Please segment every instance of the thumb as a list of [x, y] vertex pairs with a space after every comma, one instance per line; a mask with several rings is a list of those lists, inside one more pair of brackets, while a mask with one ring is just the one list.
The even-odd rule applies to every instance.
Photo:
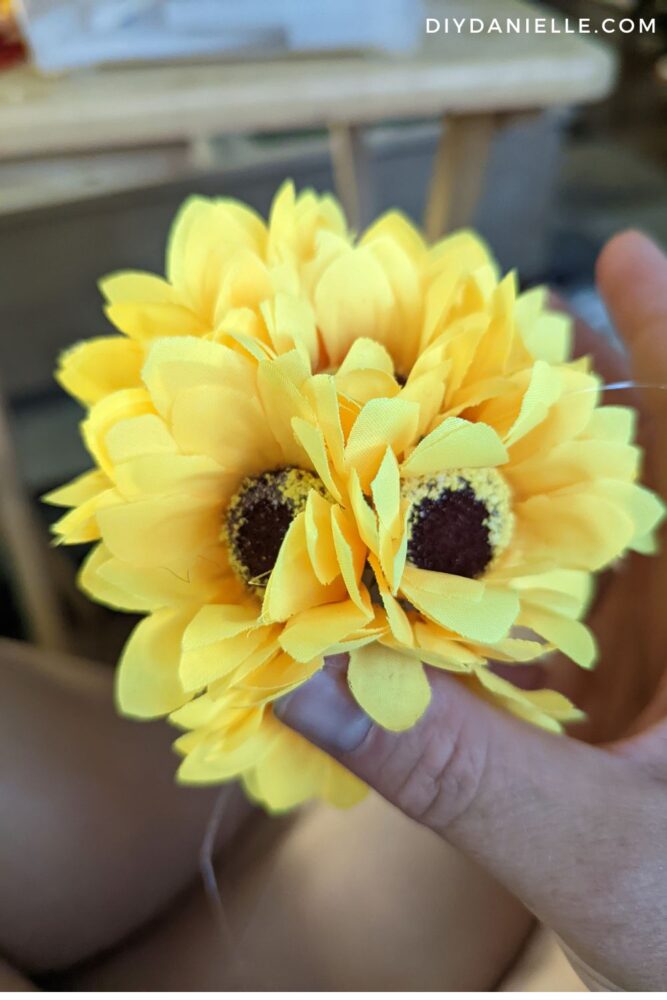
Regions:
[[[619, 838], [632, 840], [633, 850], [641, 852], [651, 825], [646, 818], [646, 803], [655, 797], [650, 777], [632, 760], [621, 754], [596, 748], [538, 730], [487, 705], [442, 671], [429, 669], [432, 697], [428, 711], [414, 728], [401, 733], [388, 732], [371, 721], [356, 704], [345, 682], [346, 657], [332, 657], [316, 676], [274, 705], [278, 719], [329, 753], [409, 816], [428, 826], [483, 865], [576, 949], [593, 956], [599, 943], [599, 931], [618, 910], [614, 874], [619, 864]], [[614, 939], [612, 929], [607, 935], [605, 949]], [[627, 929], [622, 954], [627, 954]]]

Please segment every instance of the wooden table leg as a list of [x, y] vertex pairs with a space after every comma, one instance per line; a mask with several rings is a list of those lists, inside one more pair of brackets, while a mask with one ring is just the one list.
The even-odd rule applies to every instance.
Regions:
[[441, 132], [435, 155], [430, 186], [424, 218], [424, 229], [428, 241], [435, 241], [445, 233], [471, 223], [483, 184], [491, 143], [496, 127], [496, 117], [491, 114], [478, 114], [443, 118]]
[[197, 172], [203, 172], [212, 171], [216, 165], [216, 160], [212, 137], [206, 136], [196, 136], [191, 139], [187, 148], [187, 159], [190, 167]]
[[32, 640], [38, 645], [53, 650], [66, 650], [68, 646], [64, 624], [47, 556], [47, 542], [34, 515], [22, 484], [11, 437], [8, 415], [3, 400], [0, 395], [0, 542], [8, 553], [18, 596]]
[[365, 147], [361, 126], [344, 123], [334, 123], [329, 126], [330, 147], [336, 191], [346, 213], [350, 227], [358, 231], [370, 223], [372, 211], [369, 157]]

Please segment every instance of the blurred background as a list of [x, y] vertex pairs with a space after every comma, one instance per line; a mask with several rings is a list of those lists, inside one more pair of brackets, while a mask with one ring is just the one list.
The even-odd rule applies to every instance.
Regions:
[[[605, 329], [607, 321], [593, 287], [593, 260], [605, 239], [620, 228], [638, 226], [667, 243], [667, 4], [662, 0], [555, 0], [548, 6], [511, 0], [127, 0], [0, 0], [0, 634], [114, 662], [132, 621], [90, 604], [75, 591], [75, 574], [82, 552], [49, 547], [48, 522], [56, 513], [40, 504], [39, 495], [87, 468], [78, 433], [79, 409], [53, 382], [56, 355], [71, 343], [107, 330], [95, 281], [104, 273], [128, 267], [162, 272], [165, 236], [181, 199], [192, 192], [240, 197], [264, 213], [282, 178], [338, 192], [355, 228], [390, 206], [400, 207], [434, 238], [452, 228], [473, 223], [491, 243], [504, 268], [518, 267], [523, 285], [546, 282], [557, 287], [592, 324]], [[455, 29], [452, 18], [521, 19], [523, 31], [500, 34]], [[546, 15], [564, 29], [539, 34], [525, 26]], [[581, 18], [590, 19], [588, 33], [564, 30]], [[441, 29], [426, 33], [427, 17]]]

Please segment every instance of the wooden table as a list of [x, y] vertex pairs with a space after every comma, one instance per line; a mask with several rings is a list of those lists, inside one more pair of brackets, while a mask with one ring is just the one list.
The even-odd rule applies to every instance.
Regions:
[[[364, 191], [370, 183], [364, 155], [363, 126], [384, 120], [439, 117], [443, 124], [424, 224], [431, 238], [470, 217], [481, 184], [490, 141], [503, 116], [596, 100], [609, 93], [616, 72], [612, 54], [587, 37], [570, 34], [459, 34], [453, 30], [423, 36], [422, 49], [411, 55], [366, 54], [272, 59], [205, 64], [129, 66], [74, 73], [66, 77], [42, 78], [24, 66], [0, 75], [0, 159], [50, 156], [65, 152], [113, 149], [182, 142], [189, 146], [193, 170], [208, 166], [209, 140], [224, 133], [278, 131], [327, 126], [338, 189], [353, 224], [364, 220]], [[429, 0], [426, 13], [443, 21], [447, 17], [530, 18], [546, 13], [517, 0]]]

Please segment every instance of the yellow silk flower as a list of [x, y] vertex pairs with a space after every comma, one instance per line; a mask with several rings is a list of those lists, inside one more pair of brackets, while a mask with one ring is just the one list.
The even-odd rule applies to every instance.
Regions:
[[[570, 363], [567, 323], [545, 310], [541, 291], [518, 296], [512, 276], [501, 281], [483, 245], [464, 232], [429, 249], [403, 218], [391, 213], [354, 243], [326, 229], [312, 238], [301, 297], [273, 288], [255, 311], [266, 323], [258, 335], [228, 323], [224, 336], [150, 336], [135, 384], [101, 394], [83, 422], [83, 435], [97, 468], [48, 498], [71, 509], [55, 526], [63, 542], [97, 542], [82, 570], [81, 585], [92, 597], [110, 606], [145, 613], [123, 653], [116, 690], [121, 711], [136, 717], [167, 716], [185, 732], [177, 741], [183, 782], [217, 782], [240, 777], [250, 795], [274, 811], [289, 808], [314, 795], [347, 806], [365, 792], [360, 781], [278, 722], [270, 704], [320, 670], [326, 654], [350, 652], [348, 684], [359, 704], [382, 726], [396, 731], [412, 726], [426, 710], [431, 694], [422, 663], [452, 672], [478, 695], [528, 721], [555, 731], [580, 714], [560, 693], [520, 690], [493, 672], [488, 661], [524, 662], [558, 649], [585, 668], [595, 661], [594, 639], [581, 620], [590, 597], [592, 575], [631, 549], [650, 554], [663, 510], [662, 501], [637, 483], [640, 458], [631, 409], [600, 406], [599, 381], [584, 358]], [[289, 337], [265, 336], [276, 329], [289, 321]]]
[[[260, 339], [280, 352], [293, 347], [292, 312], [313, 317], [306, 290], [325, 261], [350, 244], [345, 219], [336, 199], [306, 190], [296, 197], [293, 185], [286, 181], [274, 199], [267, 223], [246, 205], [232, 199], [210, 199], [193, 195], [183, 204], [172, 225], [166, 253], [166, 278], [140, 271], [123, 271], [106, 276], [100, 283], [107, 317], [122, 335], [96, 337], [77, 344], [61, 356], [57, 377], [63, 387], [85, 405], [91, 405], [115, 390], [141, 385], [141, 370], [148, 347], [157, 337], [190, 335], [223, 342], [245, 335]], [[314, 322], [300, 324], [307, 347], [317, 362], [318, 344]], [[275, 302], [268, 316], [268, 301]]]

